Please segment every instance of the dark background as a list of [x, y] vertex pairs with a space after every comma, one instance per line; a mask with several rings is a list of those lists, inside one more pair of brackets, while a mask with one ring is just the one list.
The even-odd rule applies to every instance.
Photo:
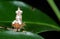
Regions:
[[[21, 0], [24, 2], [32, 6], [32, 10], [34, 7], [44, 12], [48, 15], [55, 21], [56, 21], [59, 26], [60, 26], [60, 22], [59, 21], [54, 13], [54, 12], [46, 0], [35, 0], [37, 1], [33, 0]], [[40, 33], [38, 34], [42, 36], [46, 39], [60, 39], [60, 32], [56, 31], [50, 31], [46, 32]], [[59, 9], [60, 11], [60, 0], [54, 0], [54, 1]]]

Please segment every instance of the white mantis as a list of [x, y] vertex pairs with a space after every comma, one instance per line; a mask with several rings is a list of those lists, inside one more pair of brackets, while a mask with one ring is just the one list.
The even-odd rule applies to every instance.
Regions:
[[22, 22], [22, 10], [20, 10], [19, 6], [18, 9], [16, 12], [16, 19], [12, 22], [12, 26], [16, 29], [13, 30], [17, 31], [21, 31], [19, 30], [23, 27], [21, 26], [24, 26]]

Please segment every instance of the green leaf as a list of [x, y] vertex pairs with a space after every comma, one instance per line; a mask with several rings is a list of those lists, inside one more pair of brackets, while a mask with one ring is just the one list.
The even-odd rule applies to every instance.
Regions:
[[0, 6], [1, 4], [0, 9], [0, 25], [3, 26], [12, 27], [11, 24], [14, 19], [15, 21], [15, 15], [16, 15], [15, 11], [17, 10], [18, 6], [20, 7], [23, 12], [22, 16], [23, 18], [23, 22], [27, 23], [26, 24], [25, 29], [26, 31], [30, 31], [35, 33], [48, 31], [53, 30], [57, 30], [55, 31], [60, 30], [60, 28], [56, 22], [51, 18], [43, 12], [42, 11], [35, 8], [35, 10], [32, 10], [31, 6], [28, 5], [23, 2], [19, 1], [6, 1], [4, 2], [0, 2]]
[[8, 31], [3, 31], [5, 32], [0, 32], [0, 39], [44, 39], [44, 38], [36, 34], [29, 32], [20, 32]]
[[58, 19], [60, 20], [60, 11], [54, 2], [54, 0], [47, 0], [47, 1], [55, 13]]
[[60, 27], [57, 27], [57, 26], [44, 23], [40, 23], [36, 22], [37, 23], [33, 22], [26, 22], [25, 30], [28, 31], [35, 33], [40, 33], [48, 31], [60, 31]]

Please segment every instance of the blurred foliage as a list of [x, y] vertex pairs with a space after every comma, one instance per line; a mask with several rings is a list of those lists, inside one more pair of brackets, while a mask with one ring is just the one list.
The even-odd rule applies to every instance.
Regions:
[[[20, 7], [23, 12], [22, 16], [23, 18], [23, 22], [27, 23], [26, 24], [26, 26], [24, 28], [25, 30], [31, 32], [36, 33], [48, 31], [54, 31], [52, 30], [56, 31], [60, 30], [60, 28], [56, 22], [51, 18], [43, 12], [42, 11], [35, 8], [34, 11], [31, 6], [28, 5], [23, 2], [19, 1], [2, 1], [4, 2], [0, 2], [0, 26], [12, 27], [11, 24], [14, 19], [15, 21], [15, 15], [16, 15], [15, 11], [17, 10], [18, 6]], [[39, 35], [38, 37], [35, 35], [34, 35], [30, 37], [27, 35], [26, 34], [24, 35], [23, 31], [22, 34], [19, 34], [16, 38], [16, 35], [12, 36], [12, 34], [11, 35], [7, 34], [4, 32], [0, 32], [1, 36], [0, 34], [1, 39], [7, 38], [6, 37], [8, 38], [6, 39], [11, 39], [9, 38], [13, 39], [19, 39], [20, 38], [25, 39], [23, 38], [30, 39], [38, 39], [36, 38], [40, 39]], [[10, 31], [7, 31], [8, 34]], [[15, 33], [16, 32], [12, 32], [10, 33]], [[20, 33], [22, 32], [18, 32]], [[3, 38], [3, 37], [4, 37], [5, 38]], [[14, 37], [15, 38], [13, 38], [13, 37]]]
[[0, 32], [0, 39], [44, 39], [44, 38], [36, 34], [34, 34], [30, 32], [19, 32], [7, 31], [3, 31], [5, 32]]

